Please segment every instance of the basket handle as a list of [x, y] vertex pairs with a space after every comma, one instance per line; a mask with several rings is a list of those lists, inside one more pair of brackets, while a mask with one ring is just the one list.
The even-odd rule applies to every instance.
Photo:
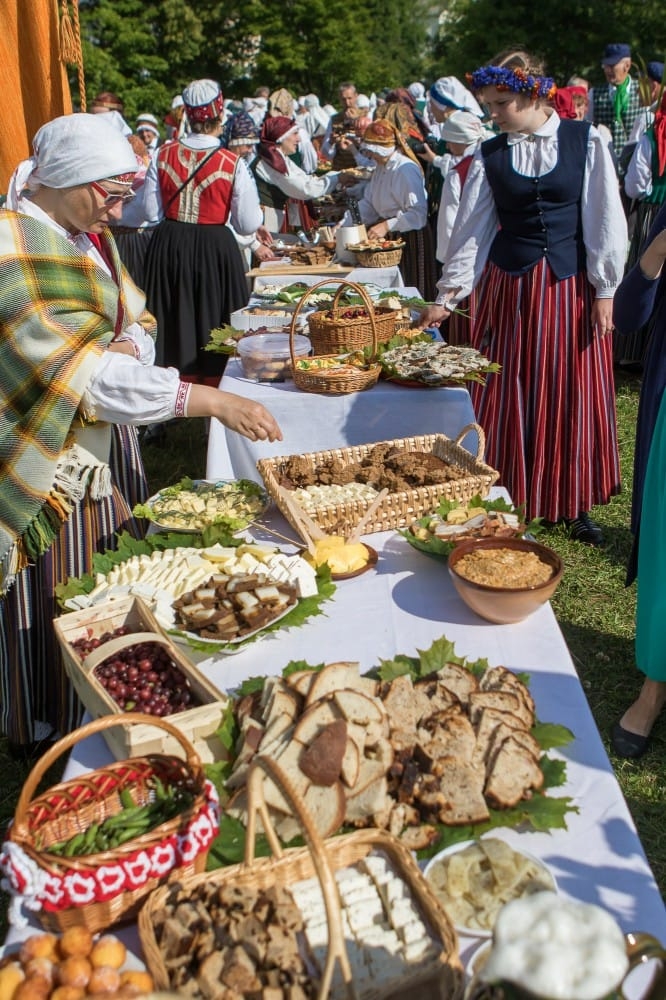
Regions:
[[[361, 285], [341, 279], [338, 289], [335, 294], [332, 309], [336, 309], [341, 295], [344, 288], [350, 288], [360, 296], [369, 314], [372, 332], [372, 351], [371, 362], [375, 360], [377, 352], [377, 334], [374, 305], [365, 288]], [[294, 345], [294, 338], [296, 329], [297, 319], [309, 296], [319, 288], [331, 286], [331, 279], [325, 279], [309, 287], [299, 301], [293, 314], [290, 326], [289, 337], [289, 345], [292, 367], [295, 368], [296, 360]]]
[[356, 998], [349, 961], [345, 945], [339, 891], [327, 856], [325, 844], [287, 777], [274, 759], [256, 754], [249, 772], [247, 784], [248, 812], [244, 864], [251, 869], [254, 860], [257, 813], [260, 817], [265, 833], [274, 856], [279, 859], [285, 855], [270, 818], [264, 795], [265, 774], [273, 781], [291, 807], [303, 830], [305, 840], [310, 852], [323, 894], [328, 926], [329, 940], [326, 960], [317, 1000], [325, 1000], [329, 995], [336, 960], [340, 961], [341, 970], [350, 998]]
[[17, 829], [25, 823], [27, 810], [35, 791], [44, 775], [63, 753], [90, 736], [117, 726], [129, 724], [137, 724], [151, 725], [163, 729], [178, 741], [186, 754], [186, 761], [192, 773], [198, 777], [202, 772], [201, 761], [194, 747], [182, 731], [164, 718], [137, 712], [123, 712], [119, 714], [103, 716], [73, 731], [55, 743], [35, 764], [23, 785], [15, 811], [14, 823]]
[[482, 461], [484, 456], [486, 439], [484, 429], [477, 423], [470, 423], [463, 427], [456, 438], [454, 443], [459, 447], [467, 434], [473, 431], [477, 433], [478, 441], [476, 459]]
[[138, 643], [151, 642], [164, 646], [168, 650], [174, 649], [171, 641], [159, 633], [148, 631], [143, 631], [119, 636], [104, 643], [86, 655], [82, 660], [82, 666], [86, 673], [90, 672], [106, 659], [127, 648]]

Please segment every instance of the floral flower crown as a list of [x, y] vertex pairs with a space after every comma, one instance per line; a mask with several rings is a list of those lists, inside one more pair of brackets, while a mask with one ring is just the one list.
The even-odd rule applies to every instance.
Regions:
[[540, 97], [549, 99], [553, 97], [557, 88], [552, 78], [536, 76], [528, 73], [519, 68], [513, 69], [505, 67], [489, 65], [479, 68], [470, 74], [466, 74], [467, 79], [474, 91], [478, 91], [487, 86], [493, 86], [502, 91], [509, 91], [529, 94], [531, 99], [535, 100]]

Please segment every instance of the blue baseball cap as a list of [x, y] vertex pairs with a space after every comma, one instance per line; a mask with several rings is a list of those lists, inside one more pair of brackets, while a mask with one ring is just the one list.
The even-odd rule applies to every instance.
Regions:
[[646, 67], [646, 74], [648, 78], [658, 83], [661, 83], [664, 73], [664, 63], [659, 61], [650, 61]]
[[629, 45], [624, 43], [610, 43], [605, 48], [601, 64], [604, 66], [614, 65], [623, 59], [627, 58], [631, 58], [631, 49]]

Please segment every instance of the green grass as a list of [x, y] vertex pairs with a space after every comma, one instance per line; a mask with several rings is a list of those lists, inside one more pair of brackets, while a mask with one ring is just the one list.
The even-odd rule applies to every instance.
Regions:
[[[562, 528], [552, 529], [543, 539], [561, 554], [567, 568], [552, 603], [595, 719], [608, 750], [608, 729], [636, 694], [641, 681], [633, 660], [635, 587], [625, 588], [625, 567], [631, 544], [629, 525], [634, 438], [640, 380], [635, 377], [617, 375], [617, 404], [624, 491], [607, 506], [592, 512], [606, 532], [607, 544], [600, 551], [571, 542]], [[666, 828], [661, 817], [666, 798], [666, 779], [663, 764], [666, 747], [666, 717], [658, 720], [649, 753], [639, 762], [622, 761], [610, 756], [662, 894], [666, 891]], [[166, 447], [145, 447], [144, 456], [151, 492], [186, 475], [196, 478], [205, 475], [206, 451], [206, 428], [203, 420], [173, 422], [169, 427]], [[6, 756], [6, 742], [0, 738], [0, 764], [3, 780], [0, 792], [0, 824], [2, 828], [13, 815], [18, 796], [30, 768], [17, 765]], [[5, 934], [4, 909], [0, 900], [0, 936]], [[58, 779], [57, 768], [45, 778], [46, 787]]]

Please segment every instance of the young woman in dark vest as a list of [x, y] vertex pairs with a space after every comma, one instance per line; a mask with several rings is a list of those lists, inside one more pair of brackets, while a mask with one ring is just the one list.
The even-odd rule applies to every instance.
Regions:
[[472, 390], [476, 412], [487, 436], [486, 460], [501, 472], [501, 479], [516, 503], [525, 504], [528, 516], [569, 522], [573, 538], [592, 544], [602, 544], [602, 531], [587, 515], [592, 506], [606, 503], [620, 488], [612, 362], [612, 297], [623, 273], [627, 234], [613, 163], [595, 128], [587, 123], [560, 119], [549, 103], [556, 90], [552, 80], [518, 68], [485, 66], [470, 75], [471, 84], [501, 134], [481, 144], [469, 171], [436, 302], [421, 317], [430, 323], [440, 322], [479, 282], [485, 271], [480, 303], [472, 332], [474, 344], [502, 366], [502, 372]]

